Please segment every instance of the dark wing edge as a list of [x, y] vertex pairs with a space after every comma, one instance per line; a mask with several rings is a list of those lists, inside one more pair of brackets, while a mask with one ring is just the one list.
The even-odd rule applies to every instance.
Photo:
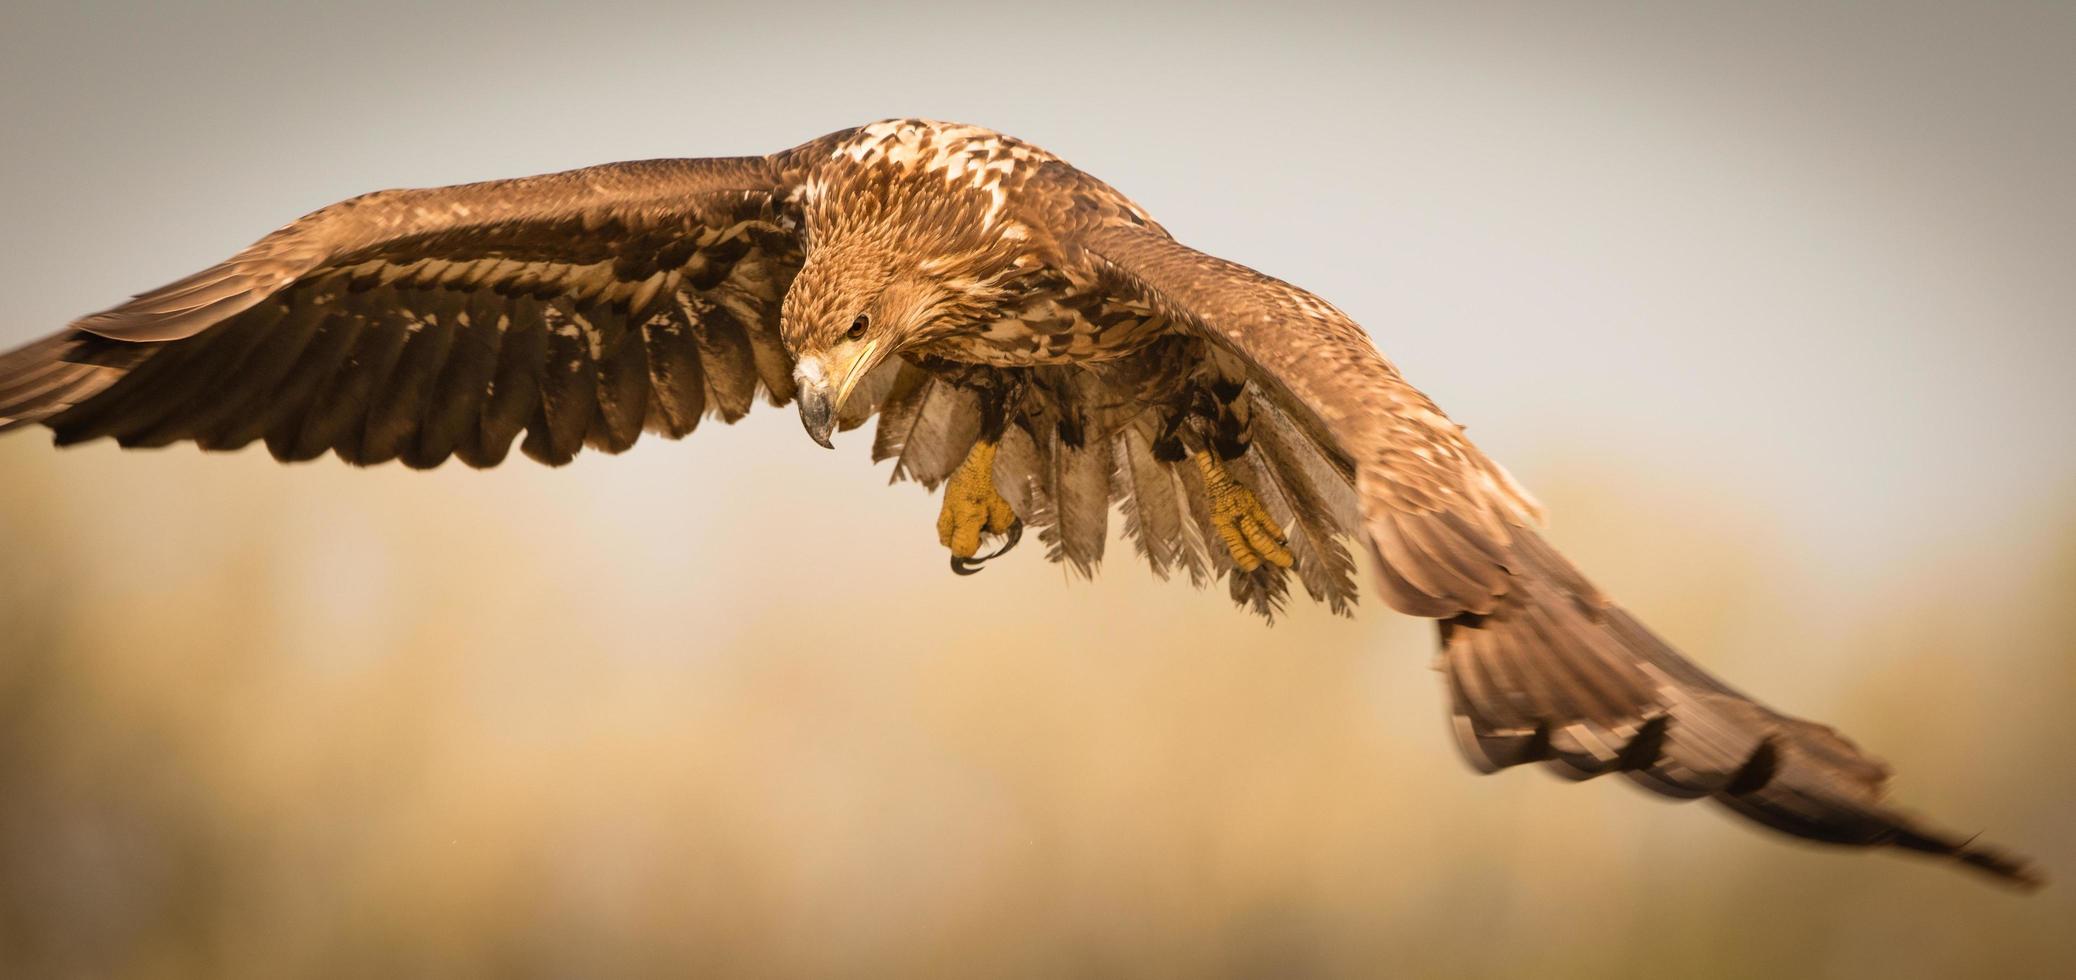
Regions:
[[1376, 351], [1366, 332], [1332, 306], [1286, 283], [1182, 245], [1158, 231], [1123, 225], [1093, 229], [1080, 243], [1087, 260], [1136, 281], [1147, 297], [1254, 367], [1254, 379], [1280, 407], [1329, 437], [1355, 471], [1359, 502], [1383, 597], [1401, 612], [1440, 620], [1439, 669], [1446, 678], [1456, 740], [1470, 763], [1484, 773], [1537, 761], [1573, 780], [1618, 772], [1653, 792], [1680, 799], [1707, 797], [1758, 823], [1794, 836], [1834, 844], [1893, 847], [1948, 857], [2020, 887], [2038, 887], [2045, 879], [2028, 860], [1967, 836], [1940, 830], [1884, 803], [1888, 768], [1831, 728], [1775, 711], [1728, 686], [1686, 659], [1603, 595], [1531, 528], [1540, 518], [1533, 502]]
[[638, 161], [510, 180], [362, 195], [319, 210], [270, 234], [218, 265], [74, 322], [67, 330], [0, 355], [0, 431], [40, 423], [54, 430], [61, 445], [110, 436], [125, 446], [156, 446], [189, 439], [207, 449], [234, 449], [263, 438], [276, 458], [301, 461], [330, 451], [360, 466], [398, 459], [413, 467], [433, 467], [453, 455], [473, 466], [496, 465], [522, 431], [526, 455], [559, 466], [585, 447], [622, 452], [645, 430], [681, 438], [709, 414], [731, 422], [747, 411], [760, 391], [780, 405], [792, 397], [790, 360], [777, 335], [778, 305], [799, 263], [797, 228], [785, 196], [817, 142], [769, 157]]

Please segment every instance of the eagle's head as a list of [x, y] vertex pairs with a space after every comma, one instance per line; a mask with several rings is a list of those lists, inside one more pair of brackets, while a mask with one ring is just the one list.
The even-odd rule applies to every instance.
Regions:
[[863, 231], [811, 240], [802, 265], [782, 303], [780, 330], [785, 344], [794, 357], [798, 404], [805, 429], [816, 442], [827, 447], [841, 407], [860, 381], [886, 360], [929, 342], [983, 328], [1004, 298], [1003, 282], [1014, 266], [1000, 248], [976, 247], [969, 241], [917, 241], [911, 236]]
[[925, 278], [903, 269], [892, 250], [872, 241], [855, 241], [811, 249], [785, 297], [781, 313], [781, 335], [794, 356], [798, 406], [806, 430], [817, 443], [827, 446], [839, 409], [860, 380], [889, 357], [901, 350], [927, 321], [932, 288]]

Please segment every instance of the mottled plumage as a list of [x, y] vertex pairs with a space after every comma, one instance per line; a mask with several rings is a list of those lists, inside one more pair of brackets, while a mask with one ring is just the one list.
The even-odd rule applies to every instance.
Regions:
[[351, 463], [497, 465], [516, 440], [529, 458], [560, 465], [587, 448], [619, 453], [648, 431], [682, 438], [709, 415], [733, 422], [758, 401], [796, 402], [814, 439], [879, 418], [872, 456], [929, 488], [953, 480], [973, 513], [1014, 513], [1053, 558], [1089, 575], [1103, 558], [1113, 504], [1135, 549], [1158, 574], [1227, 582], [1235, 602], [1270, 616], [1297, 586], [1339, 613], [1356, 601], [1353, 547], [1372, 553], [1380, 594], [1394, 610], [1438, 620], [1458, 742], [1481, 770], [1540, 761], [1573, 778], [1618, 771], [1665, 795], [1714, 798], [1756, 821], [1811, 839], [1942, 853], [2015, 881], [2037, 880], [2021, 859], [1922, 824], [1882, 802], [1887, 769], [1829, 728], [1777, 713], [1706, 675], [1613, 604], [1540, 538], [1538, 505], [1375, 350], [1368, 335], [1336, 308], [1294, 286], [1180, 245], [1122, 194], [1044, 151], [984, 128], [893, 119], [831, 135], [767, 157], [627, 163], [517, 180], [363, 195], [303, 217], [224, 262], [0, 357], [0, 429], [42, 423], [64, 444], [108, 436], [129, 447], [188, 441], [223, 450], [261, 441], [283, 461], [332, 453]]

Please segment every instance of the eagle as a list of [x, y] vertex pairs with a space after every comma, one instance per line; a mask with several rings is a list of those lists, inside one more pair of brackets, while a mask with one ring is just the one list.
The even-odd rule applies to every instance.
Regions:
[[1272, 617], [1296, 589], [1346, 615], [1358, 598], [1355, 551], [1367, 548], [1384, 604], [1435, 621], [1456, 745], [1480, 772], [1538, 762], [1573, 780], [1617, 773], [1670, 798], [1709, 798], [1762, 825], [1813, 841], [1937, 854], [2022, 886], [2043, 880], [2024, 858], [1933, 826], [1884, 802], [1888, 768], [1832, 728], [1773, 710], [1696, 666], [1614, 602], [1542, 538], [1540, 505], [1388, 361], [1357, 322], [1311, 292], [1179, 243], [1127, 196], [1043, 149], [980, 126], [898, 118], [841, 131], [768, 156], [623, 162], [534, 177], [363, 194], [297, 219], [228, 259], [0, 356], [0, 431], [43, 424], [61, 446], [107, 437], [128, 448], [183, 442], [228, 452], [259, 440], [282, 462], [333, 454], [352, 465], [495, 467], [512, 449], [552, 467], [588, 448], [618, 454], [648, 432], [681, 439], [710, 417], [733, 423], [759, 402], [793, 404], [814, 443], [874, 421], [872, 459], [943, 497], [936, 532], [954, 572], [971, 575], [1033, 531], [1050, 559], [1088, 576], [1103, 557], [1113, 505], [1136, 553], [1159, 576], [1225, 586], [1239, 606]]

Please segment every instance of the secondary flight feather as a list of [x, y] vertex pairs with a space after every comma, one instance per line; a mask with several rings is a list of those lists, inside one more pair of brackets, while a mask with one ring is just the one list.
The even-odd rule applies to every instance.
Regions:
[[332, 454], [352, 464], [496, 466], [511, 451], [557, 466], [586, 448], [620, 453], [648, 432], [680, 439], [709, 417], [732, 423], [759, 400], [794, 404], [814, 442], [878, 418], [872, 457], [944, 496], [937, 530], [954, 570], [969, 574], [1032, 532], [1050, 558], [1090, 575], [1103, 557], [1113, 503], [1137, 552], [1158, 574], [1225, 583], [1236, 603], [1270, 617], [1298, 590], [1343, 612], [1357, 600], [1353, 547], [1373, 554], [1379, 594], [1396, 611], [1437, 620], [1458, 745], [1482, 771], [1539, 762], [1575, 779], [1617, 772], [1670, 797], [1709, 797], [1762, 824], [1811, 840], [1935, 853], [2022, 885], [2040, 880], [2024, 859], [1922, 822], [1883, 801], [1888, 768], [1828, 727], [1779, 713], [1703, 672], [1612, 602], [1538, 535], [1536, 502], [1376, 351], [1367, 333], [1334, 306], [1292, 285], [1181, 245], [1124, 195], [1041, 149], [983, 128], [906, 118], [845, 130], [769, 156], [619, 163], [552, 175], [355, 197], [291, 223], [223, 262], [0, 357], [0, 430], [43, 424], [61, 445], [108, 437], [127, 447], [189, 442], [222, 451], [261, 441], [284, 462]]

